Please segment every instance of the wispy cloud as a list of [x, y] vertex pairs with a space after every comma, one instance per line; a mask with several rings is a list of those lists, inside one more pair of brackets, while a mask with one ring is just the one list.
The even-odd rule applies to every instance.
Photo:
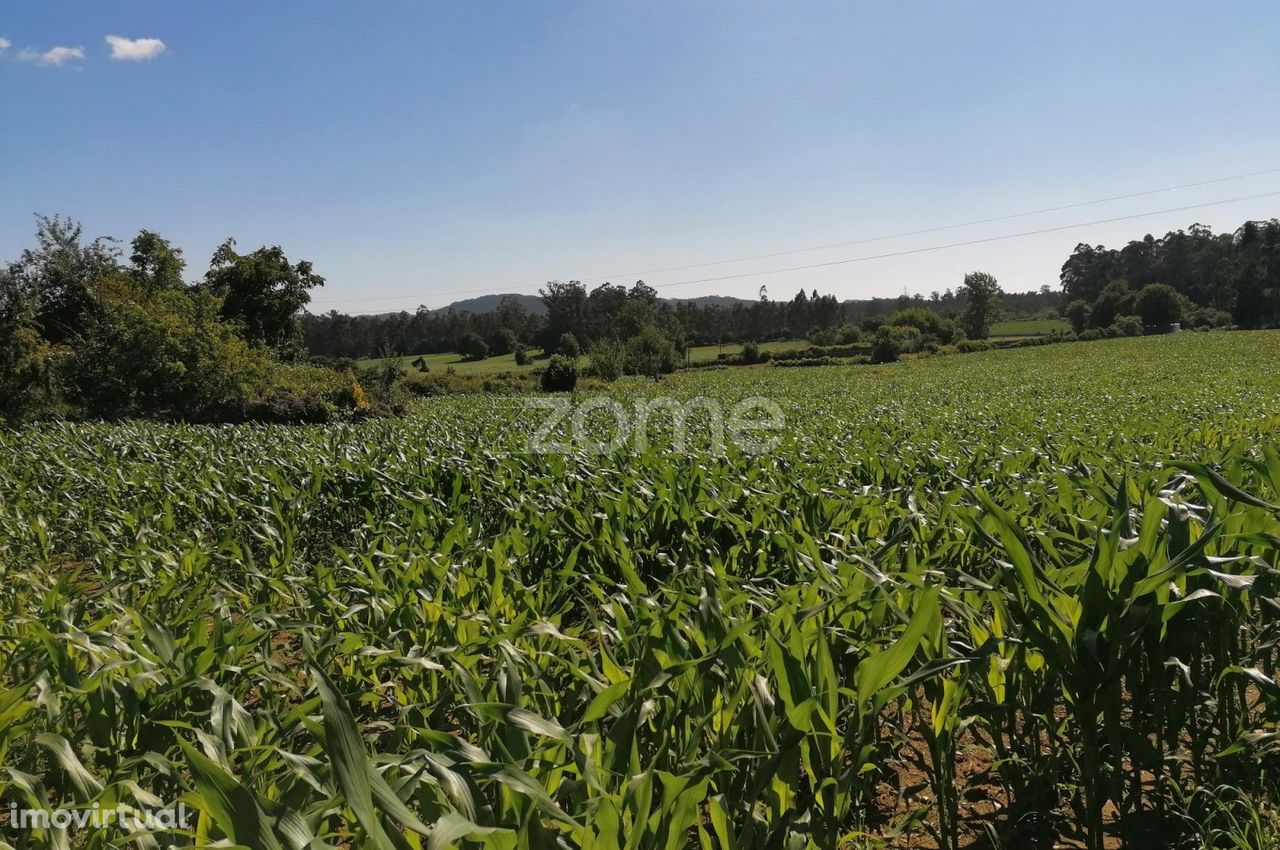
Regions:
[[111, 49], [111, 56], [112, 60], [131, 61], [141, 61], [153, 59], [165, 50], [166, 46], [163, 41], [153, 38], [145, 38], [131, 39], [115, 35], [107, 35], [105, 40]]
[[26, 48], [17, 54], [17, 58], [22, 61], [34, 62], [43, 65], [49, 65], [60, 66], [72, 60], [83, 59], [85, 54], [83, 47], [56, 46], [42, 52], [32, 48]]
[[4, 54], [12, 45], [11, 41], [5, 38], [0, 37], [0, 55]]

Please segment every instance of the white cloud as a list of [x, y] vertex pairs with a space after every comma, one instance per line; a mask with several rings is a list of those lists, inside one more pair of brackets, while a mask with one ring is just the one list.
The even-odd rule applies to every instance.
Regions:
[[132, 61], [140, 61], [152, 59], [165, 51], [166, 45], [160, 39], [146, 38], [130, 39], [115, 35], [107, 35], [105, 40], [111, 49], [111, 58], [115, 60]]
[[41, 52], [32, 48], [26, 48], [16, 55], [19, 60], [33, 62], [44, 65], [60, 66], [72, 59], [84, 59], [84, 47], [77, 47], [56, 46], [46, 51]]
[[12, 46], [12, 42], [9, 40], [4, 38], [0, 38], [0, 55], [7, 51], [8, 48]]

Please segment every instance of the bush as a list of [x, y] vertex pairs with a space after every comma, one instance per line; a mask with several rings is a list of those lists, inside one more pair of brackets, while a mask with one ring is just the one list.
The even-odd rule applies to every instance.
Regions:
[[514, 360], [517, 366], [527, 366], [531, 361], [531, 356], [521, 343], [514, 350]]
[[674, 371], [679, 364], [680, 355], [672, 341], [655, 326], [648, 325], [625, 343], [626, 355], [624, 370], [627, 374], [644, 375], [654, 377]]
[[[271, 363], [264, 348], [251, 346], [219, 318], [220, 300], [208, 292], [171, 290], [150, 294], [128, 285], [104, 297], [70, 363], [79, 401], [87, 414], [107, 417], [167, 413], [199, 417], [206, 410], [232, 405], [259, 395], [276, 365]], [[337, 373], [317, 367], [299, 367], [332, 378]]]
[[1079, 333], [1089, 327], [1092, 311], [1089, 303], [1081, 299], [1076, 299], [1065, 305], [1063, 313], [1065, 318], [1069, 321], [1074, 332]]
[[829, 347], [839, 345], [850, 345], [858, 343], [861, 339], [862, 335], [858, 327], [847, 323], [837, 327], [822, 329], [816, 329], [810, 332], [806, 339], [815, 346]]
[[771, 366], [776, 367], [798, 367], [829, 366], [840, 365], [841, 361], [835, 358], [827, 356], [811, 356], [807, 357], [800, 357], [783, 360], [772, 361]]
[[1103, 338], [1103, 334], [1101, 330], [1097, 328], [1087, 328], [1079, 333], [1076, 337], [1077, 341], [1086, 342], [1099, 340]]
[[[321, 367], [341, 373], [356, 368], [356, 362], [353, 358], [337, 356], [311, 355], [306, 361], [309, 365]], [[414, 361], [416, 367], [419, 361]], [[425, 365], [420, 368], [426, 369]]]
[[741, 361], [746, 364], [755, 364], [761, 362], [761, 350], [758, 344], [754, 340], [744, 344], [740, 355]]
[[978, 340], [962, 339], [955, 344], [955, 350], [960, 353], [971, 353], [990, 350], [991, 346], [988, 341], [979, 339]]
[[48, 343], [30, 326], [15, 317], [12, 322], [0, 322], [0, 421], [11, 420], [17, 421], [50, 413], [59, 406], [60, 395], [58, 375], [60, 361], [67, 352]]
[[335, 413], [335, 409], [321, 399], [287, 395], [272, 395], [264, 397], [248, 400], [235, 407], [230, 414], [225, 411], [216, 418], [221, 420], [234, 419], [238, 421], [280, 424], [322, 424], [331, 421]]
[[846, 323], [835, 329], [835, 338], [836, 344], [843, 345], [851, 345], [859, 343], [862, 338], [862, 334], [860, 330], [857, 326]]
[[566, 332], [559, 338], [555, 351], [562, 356], [572, 358], [577, 358], [581, 353], [581, 348], [577, 339], [574, 334], [570, 332]]
[[1233, 323], [1233, 318], [1229, 312], [1210, 307], [1200, 307], [1187, 314], [1185, 324], [1188, 328], [1199, 329], [1230, 327]]
[[820, 329], [814, 328], [807, 334], [806, 339], [814, 346], [827, 346], [834, 345], [836, 340], [835, 330], [830, 328], [826, 329]]
[[409, 395], [423, 397], [434, 397], [452, 394], [458, 392], [456, 376], [442, 373], [420, 373], [408, 375], [401, 385], [402, 389]]
[[877, 330], [872, 344], [871, 363], [887, 363], [896, 362], [902, 354], [916, 350], [920, 339], [920, 332], [916, 327], [885, 324]]
[[576, 386], [578, 378], [578, 371], [575, 361], [563, 355], [553, 355], [541, 375], [540, 380], [541, 388], [547, 392], [568, 392], [573, 390]]
[[899, 310], [893, 314], [885, 321], [885, 325], [916, 328], [923, 334], [934, 337], [939, 343], [950, 344], [960, 336], [959, 326], [952, 320], [942, 317], [930, 310], [920, 307], [912, 307]]
[[601, 341], [592, 346], [589, 352], [590, 361], [589, 370], [590, 375], [606, 382], [616, 381], [623, 373], [627, 357], [627, 353], [623, 346], [613, 341]]
[[1130, 337], [1143, 335], [1144, 329], [1144, 323], [1142, 319], [1137, 316], [1131, 315], [1123, 315], [1116, 318], [1111, 327], [1113, 331], [1113, 336], [1125, 336]]
[[328, 403], [339, 409], [352, 409], [360, 406], [364, 396], [364, 390], [351, 370], [342, 373], [306, 365], [280, 365], [271, 374], [264, 395], [288, 395], [306, 398], [314, 398]]

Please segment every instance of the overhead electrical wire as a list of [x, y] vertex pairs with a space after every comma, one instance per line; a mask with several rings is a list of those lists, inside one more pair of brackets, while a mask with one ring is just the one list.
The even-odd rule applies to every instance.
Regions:
[[862, 238], [815, 246], [791, 249], [734, 258], [610, 275], [595, 276], [581, 279], [587, 281], [629, 279], [634, 276], [669, 272], [756, 260], [896, 239], [1018, 219], [1038, 215], [1147, 196], [1260, 176], [1280, 173], [1280, 167], [1247, 173], [1216, 178], [1155, 189], [1049, 207], [1028, 211], [915, 230]]
[[[665, 288], [807, 270], [917, 254], [1044, 234], [1228, 204], [1280, 195], [1280, 190], [1069, 224], [942, 244], [815, 263], [653, 284], [654, 288]], [[1277, 168], [1081, 202], [1008, 215], [893, 234], [737, 258], [616, 275], [581, 279], [588, 281], [612, 279], [626, 279], [632, 276], [727, 264], [907, 237], [1014, 219], [1097, 204], [1280, 172]], [[382, 297], [318, 300], [315, 305], [401, 301], [423, 297], [493, 294], [506, 293], [509, 289], [491, 287]]]
[[1063, 231], [1094, 225], [1105, 224], [1262, 198], [1280, 195], [1280, 190], [1204, 203], [1071, 224], [944, 244], [804, 265], [658, 284], [653, 284], [655, 288], [687, 285], [835, 266], [916, 254]]

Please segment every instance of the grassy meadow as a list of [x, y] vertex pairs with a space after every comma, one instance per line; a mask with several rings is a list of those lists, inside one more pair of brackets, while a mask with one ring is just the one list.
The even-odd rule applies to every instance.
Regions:
[[1068, 333], [1072, 331], [1071, 325], [1063, 319], [1013, 319], [994, 323], [990, 329], [990, 336], [995, 337], [1018, 337], [1047, 335], [1053, 333]]
[[[459, 375], [480, 375], [508, 371], [531, 371], [540, 361], [544, 363], [541, 349], [529, 349], [531, 361], [523, 366], [516, 363], [514, 354], [496, 355], [479, 360], [468, 359], [455, 352], [448, 352], [422, 355], [421, 359], [425, 362], [430, 371], [437, 372], [452, 369]], [[413, 365], [420, 357], [416, 355], [395, 358], [405, 371], [413, 371], [417, 368]], [[385, 358], [365, 358], [357, 361], [357, 367], [363, 369], [385, 362]]]
[[[470, 360], [455, 352], [422, 355], [422, 358], [433, 373], [452, 368], [459, 375], [484, 375], [507, 371], [528, 371], [546, 363], [541, 349], [529, 349], [532, 360], [524, 366], [516, 364], [513, 354], [497, 355], [480, 360]], [[719, 359], [722, 353], [728, 358], [742, 353], [742, 343], [728, 343], [724, 345], [693, 346], [688, 350], [689, 363], [711, 363]], [[759, 345], [761, 352], [779, 353], [804, 350], [812, 345], [807, 340], [783, 340], [766, 342]], [[412, 364], [420, 358], [416, 356], [395, 357], [404, 371], [413, 371], [416, 367]], [[366, 358], [357, 361], [358, 368], [365, 369], [383, 362], [386, 358]], [[585, 356], [578, 359], [581, 364], [589, 364], [589, 357]]]
[[[529, 452], [528, 441], [547, 414], [520, 398], [480, 395], [425, 399], [409, 418], [320, 427], [46, 423], [0, 434], [0, 797], [31, 807], [184, 803], [200, 812], [192, 832], [131, 836], [129, 846], [236, 846], [254, 848], [574, 848], [598, 850], [1006, 846], [1274, 846], [1273, 784], [1280, 698], [1274, 672], [1280, 638], [1275, 564], [1280, 553], [1280, 332], [1238, 332], [1108, 340], [930, 358], [883, 366], [685, 371], [660, 381], [625, 378], [607, 391], [624, 412], [649, 399], [768, 400], [786, 416], [777, 447], [761, 455], [714, 444], [708, 403], [690, 415], [692, 437], [681, 447], [659, 423], [648, 446], [626, 439], [610, 451]], [[71, 847], [58, 833], [4, 833], [16, 847]], [[95, 848], [127, 840], [106, 830], [76, 835]], [[613, 426], [591, 417], [582, 426], [605, 438]]]

